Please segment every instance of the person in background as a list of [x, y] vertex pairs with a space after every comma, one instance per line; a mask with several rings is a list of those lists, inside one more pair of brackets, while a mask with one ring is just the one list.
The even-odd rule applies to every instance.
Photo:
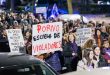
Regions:
[[27, 27], [27, 30], [31, 32], [32, 30], [32, 25], [29, 24]]
[[14, 29], [18, 29], [19, 27], [19, 25], [17, 21], [14, 21], [13, 24]]
[[105, 21], [102, 21], [102, 26], [106, 26], [106, 25]]
[[76, 71], [78, 59], [77, 55], [78, 47], [75, 41], [75, 37], [71, 32], [68, 36], [68, 44], [67, 42], [63, 49], [63, 53], [64, 57], [65, 65], [67, 68], [68, 73], [70, 71]]
[[7, 36], [6, 29], [1, 28], [3, 29], [0, 30], [0, 52], [10, 52], [9, 43]]
[[107, 30], [106, 26], [102, 26], [101, 29], [102, 33], [101, 33], [104, 39], [108, 39], [109, 35], [107, 32]]
[[39, 20], [41, 23], [45, 23], [45, 19], [43, 15], [44, 14], [39, 14], [38, 16]]
[[79, 27], [80, 27], [81, 20], [79, 19], [77, 19], [74, 24], [74, 26]]
[[33, 24], [33, 19], [31, 15], [28, 15], [27, 19], [28, 18], [27, 20], [29, 24]]
[[99, 45], [97, 46], [101, 48], [103, 40], [104, 40], [104, 38], [101, 33], [102, 33], [100, 29], [95, 29], [94, 39], [95, 39], [97, 45]]
[[110, 65], [110, 45], [108, 40], [104, 40], [103, 45], [103, 49], [102, 47], [103, 51], [104, 55], [103, 55], [106, 60], [108, 64], [109, 67]]
[[92, 39], [88, 39], [84, 45], [83, 49], [92, 49], [92, 47], [94, 43], [94, 39], [90, 38]]
[[64, 64], [62, 65], [64, 68], [65, 64], [64, 57], [64, 52], [63, 54], [64, 49], [67, 44], [68, 40], [68, 34], [63, 34], [62, 43], [62, 53], [63, 57], [63, 61], [64, 62], [60, 61]]
[[70, 20], [68, 26], [69, 24], [69, 30], [68, 31], [69, 33], [73, 32], [73, 22], [74, 21]]
[[68, 24], [68, 22], [64, 22], [63, 27], [63, 34], [67, 34], [69, 29]]
[[28, 40], [29, 38], [32, 34], [28, 29], [24, 34], [24, 38]]
[[13, 25], [12, 27], [10, 24], [9, 29], [13, 29]]
[[110, 26], [108, 26], [110, 25], [106, 26], [106, 30], [109, 36], [110, 36]]
[[45, 52], [44, 54], [36, 55], [33, 56], [35, 57], [43, 61], [44, 61], [45, 55], [47, 55]]
[[106, 67], [107, 65], [107, 61], [106, 61], [101, 53], [101, 52], [100, 48], [96, 45], [94, 45], [93, 48], [94, 55], [93, 59], [95, 60], [95, 64], [96, 68], [101, 67]]
[[92, 49], [93, 46], [95, 42], [93, 38], [91, 38], [87, 40], [82, 48], [82, 55], [83, 55], [85, 50], [88, 49]]
[[94, 69], [95, 65], [94, 64], [94, 59], [93, 61], [94, 54], [92, 49], [85, 49], [84, 52], [82, 59], [83, 57], [83, 59], [79, 61], [77, 67], [77, 71], [88, 70], [88, 71]]
[[24, 40], [27, 53], [31, 55], [32, 53], [32, 33], [31, 32], [27, 30], [24, 35]]
[[96, 21], [96, 28], [101, 28], [102, 24], [101, 25], [100, 21]]
[[47, 56], [44, 60], [54, 69], [59, 73], [61, 72], [61, 65], [60, 60], [58, 54], [58, 52], [56, 51], [54, 52], [52, 52], [48, 54], [48, 58]]

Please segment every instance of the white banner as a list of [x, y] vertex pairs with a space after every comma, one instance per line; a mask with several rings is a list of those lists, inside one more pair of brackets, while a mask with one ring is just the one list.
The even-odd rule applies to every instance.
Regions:
[[9, 29], [5, 31], [7, 31], [8, 41], [9, 39], [9, 44], [11, 52], [21, 52], [25, 53], [26, 52], [24, 46], [24, 41], [21, 29]]
[[43, 14], [46, 19], [47, 17], [47, 8], [45, 7], [36, 7], [36, 13]]
[[36, 13], [46, 13], [47, 12], [47, 8], [45, 7], [36, 7]]
[[79, 28], [81, 29], [77, 29], [76, 34], [76, 42], [78, 45], [79, 46], [83, 46], [86, 41], [90, 38], [92, 37], [92, 32], [91, 28]]
[[45, 53], [53, 52], [59, 50], [61, 50], [62, 38], [62, 24], [63, 26], [62, 22], [56, 22], [54, 23], [47, 23], [43, 24], [33, 25], [32, 38], [32, 55], [39, 55]]

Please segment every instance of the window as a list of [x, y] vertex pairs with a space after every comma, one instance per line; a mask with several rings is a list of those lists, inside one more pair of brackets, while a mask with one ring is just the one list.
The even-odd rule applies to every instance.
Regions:
[[55, 71], [53, 71], [47, 66], [42, 64], [36, 65], [37, 64], [33, 65], [27, 66], [29, 65], [25, 66], [20, 66], [6, 69], [0, 70], [0, 75], [8, 75], [6, 74], [13, 75], [55, 75], [57, 74], [53, 72]]
[[34, 66], [33, 65], [31, 66], [25, 67], [21, 67], [21, 66], [18, 68], [14, 67], [16, 68], [11, 68], [5, 69], [0, 71], [0, 75], [8, 75], [6, 74], [13, 75], [36, 75]]
[[43, 73], [43, 75], [56, 75], [50, 68], [45, 65], [40, 65]]

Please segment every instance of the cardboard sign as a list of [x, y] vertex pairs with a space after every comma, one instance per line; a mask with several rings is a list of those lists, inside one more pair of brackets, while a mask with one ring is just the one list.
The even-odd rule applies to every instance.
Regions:
[[91, 28], [79, 28], [81, 29], [77, 29], [76, 34], [76, 38], [77, 36], [76, 41], [77, 45], [82, 47], [86, 41], [90, 38], [91, 38], [92, 34], [92, 32]]
[[32, 55], [39, 55], [45, 53], [53, 52], [59, 50], [61, 50], [62, 38], [62, 24], [63, 26], [62, 22], [56, 22], [54, 23], [47, 23], [43, 24], [33, 25], [32, 38]]
[[22, 29], [9, 29], [5, 31], [7, 31], [8, 41], [9, 39], [9, 44], [11, 52], [19, 52], [26, 53], [24, 46], [24, 41], [23, 36], [21, 30]]

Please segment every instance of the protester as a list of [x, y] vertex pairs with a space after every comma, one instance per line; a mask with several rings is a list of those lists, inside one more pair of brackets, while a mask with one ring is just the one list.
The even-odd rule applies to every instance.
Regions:
[[[46, 53], [39, 55], [34, 56], [45, 61], [51, 65], [54, 69], [60, 73], [62, 67], [66, 66], [68, 71], [75, 71], [80, 69], [83, 70], [88, 70], [99, 67], [102, 67], [106, 65], [106, 60], [108, 66], [110, 63], [109, 49], [110, 37], [110, 28], [109, 24], [105, 24], [107, 23], [103, 21], [102, 22], [98, 21], [89, 21], [88, 23], [84, 23], [82, 20], [82, 19], [71, 20], [67, 19], [68, 20], [64, 20], [57, 18], [51, 17], [47, 19], [41, 14], [34, 14], [30, 12], [21, 13], [17, 13], [10, 12], [6, 13], [0, 13], [0, 50], [1, 52], [5, 51], [6, 52], [10, 50], [6, 32], [7, 29], [21, 29], [22, 31], [25, 43], [26, 53], [32, 55], [32, 26], [36, 24], [45, 23], [62, 22], [63, 24], [63, 31], [62, 36], [63, 34], [62, 41], [62, 53], [61, 51], [57, 51], [50, 53]], [[91, 34], [92, 34], [91, 38], [87, 39], [86, 40], [83, 44], [85, 45], [82, 46], [77, 44], [77, 37], [76, 33], [78, 28], [88, 28], [92, 29], [92, 33], [88, 33]], [[93, 47], [95, 43], [98, 47]], [[64, 57], [64, 61], [62, 60]], [[77, 64], [77, 62], [78, 63], [78, 67]], [[107, 41], [104, 40], [106, 39]], [[98, 63], [97, 65], [95, 64]], [[78, 60], [80, 59], [80, 61]], [[79, 61], [79, 64], [78, 62]], [[61, 66], [62, 65], [64, 66]]]
[[[28, 54], [32, 55], [32, 41], [31, 43], [32, 39], [32, 34], [30, 33], [26, 33], [25, 39], [25, 43], [26, 51]], [[27, 36], [28, 34], [28, 38]]]
[[110, 46], [108, 40], [104, 40], [103, 45], [103, 49], [104, 57], [106, 60], [109, 66], [110, 66]]
[[106, 61], [101, 53], [101, 52], [100, 48], [96, 45], [93, 46], [94, 57], [92, 58], [97, 62], [95, 64], [96, 68], [101, 67], [106, 67], [107, 65], [107, 61]]
[[68, 36], [68, 42], [64, 47], [63, 52], [65, 63], [66, 66], [68, 71], [73, 71], [71, 70], [75, 71], [76, 69], [77, 62], [78, 60], [77, 55], [78, 47], [75, 41], [75, 36], [74, 35], [70, 33]]
[[104, 39], [104, 38], [101, 33], [102, 33], [100, 29], [95, 29], [95, 33], [94, 37], [97, 45], [101, 48], [102, 43]]
[[78, 62], [77, 69], [77, 71], [86, 70], [91, 70], [96, 67], [95, 65], [95, 61], [93, 60], [94, 54], [92, 49], [86, 49], [85, 51], [84, 49], [83, 59], [82, 60]]
[[55, 52], [51, 52], [47, 58], [45, 58], [45, 61], [53, 68], [58, 72], [60, 73], [61, 71], [61, 65], [60, 60], [58, 54], [58, 52], [56, 50]]
[[108, 39], [109, 34], [107, 32], [106, 26], [102, 26], [101, 29], [102, 33], [101, 33], [104, 39]]
[[85, 42], [83, 47], [82, 48], [82, 55], [83, 55], [85, 50], [92, 49], [92, 48], [95, 43], [94, 39], [91, 38], [89, 39]]

